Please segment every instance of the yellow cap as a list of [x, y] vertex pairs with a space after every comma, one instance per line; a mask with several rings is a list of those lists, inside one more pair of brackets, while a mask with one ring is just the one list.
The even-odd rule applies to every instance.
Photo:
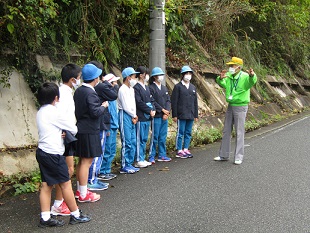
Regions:
[[230, 61], [227, 63], [225, 64], [230, 65], [235, 65], [233, 64], [239, 65], [243, 65], [243, 60], [240, 58], [236, 57], [232, 57], [231, 61]]

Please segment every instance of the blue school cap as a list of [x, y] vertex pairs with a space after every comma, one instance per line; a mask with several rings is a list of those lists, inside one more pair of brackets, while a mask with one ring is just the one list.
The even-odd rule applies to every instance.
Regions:
[[124, 79], [129, 76], [133, 74], [137, 74], [140, 72], [136, 72], [132, 67], [128, 67], [126, 68], [122, 71], [122, 75], [123, 79]]
[[95, 65], [91, 64], [86, 64], [82, 69], [82, 76], [83, 80], [87, 81], [92, 80], [93, 80], [98, 77], [102, 74], [102, 70], [96, 67]]

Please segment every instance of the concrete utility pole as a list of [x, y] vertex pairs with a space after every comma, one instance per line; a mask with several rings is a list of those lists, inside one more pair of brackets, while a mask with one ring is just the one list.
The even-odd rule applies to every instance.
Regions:
[[165, 62], [166, 58], [165, 53], [165, 14], [164, 12], [165, 0], [150, 0], [150, 42], [149, 61], [149, 65], [150, 71], [155, 67], [160, 67], [166, 74], [166, 69]]

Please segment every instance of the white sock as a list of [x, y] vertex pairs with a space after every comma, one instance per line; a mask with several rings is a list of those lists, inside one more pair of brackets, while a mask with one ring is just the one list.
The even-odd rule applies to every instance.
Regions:
[[77, 190], [81, 191], [80, 190], [80, 188], [79, 181], [77, 181]]
[[80, 217], [80, 212], [78, 208], [76, 211], [71, 212], [71, 216], [72, 215], [77, 218]]
[[184, 148], [184, 151], [188, 151], [188, 149], [186, 148]]
[[46, 221], [51, 217], [50, 213], [51, 215], [50, 211], [45, 211], [47, 212], [41, 212], [41, 218], [45, 221]]
[[180, 152], [182, 152], [182, 150], [178, 150], [178, 154]]
[[62, 204], [64, 199], [60, 200], [55, 200], [53, 205], [55, 208], [59, 208], [61, 204]]
[[78, 186], [80, 187], [80, 196], [83, 198], [85, 198], [87, 194], [87, 185], [83, 186], [82, 185]]

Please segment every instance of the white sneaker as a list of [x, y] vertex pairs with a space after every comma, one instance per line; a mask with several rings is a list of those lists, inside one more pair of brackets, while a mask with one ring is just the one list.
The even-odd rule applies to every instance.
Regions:
[[143, 161], [147, 166], [151, 166], [152, 164], [152, 163], [145, 160]]
[[143, 162], [145, 161], [140, 161], [138, 162], [134, 165], [135, 167], [144, 168], [148, 166]]
[[238, 165], [242, 164], [242, 160], [235, 160], [234, 164]]
[[227, 161], [228, 159], [229, 158], [225, 158], [223, 157], [218, 156], [214, 158], [214, 161]]

